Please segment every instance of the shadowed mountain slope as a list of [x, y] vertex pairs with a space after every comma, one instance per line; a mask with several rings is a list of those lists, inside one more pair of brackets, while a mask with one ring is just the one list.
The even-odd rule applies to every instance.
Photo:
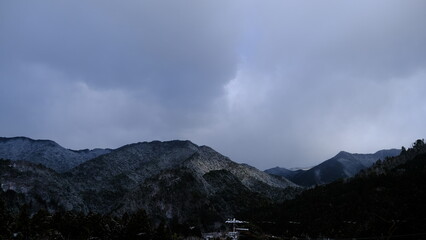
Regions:
[[283, 235], [287, 238], [295, 237], [311, 238], [315, 239], [324, 237], [336, 239], [425, 239], [426, 219], [426, 146], [423, 140], [417, 140], [413, 147], [403, 152], [398, 156], [387, 158], [362, 171], [352, 178], [308, 189], [292, 200], [286, 201], [275, 209], [269, 211], [267, 218], [277, 222], [276, 234]]
[[265, 172], [286, 177], [295, 183], [304, 186], [310, 186], [329, 183], [339, 179], [352, 177], [362, 170], [372, 166], [376, 161], [380, 159], [384, 160], [385, 158], [399, 155], [400, 150], [396, 149], [391, 149], [389, 150], [382, 150], [372, 154], [355, 154], [342, 151], [332, 158], [308, 170], [301, 170], [293, 171], [282, 168], [275, 168], [266, 170]]

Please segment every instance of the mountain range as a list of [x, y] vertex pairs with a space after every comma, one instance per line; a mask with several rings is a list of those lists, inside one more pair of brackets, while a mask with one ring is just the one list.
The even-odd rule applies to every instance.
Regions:
[[44, 208], [51, 212], [60, 211], [76, 211], [86, 213], [92, 212], [104, 214], [120, 215], [143, 209], [154, 219], [176, 219], [180, 222], [192, 222], [200, 224], [200, 220], [212, 222], [234, 216], [253, 207], [270, 202], [282, 201], [294, 197], [300, 187], [283, 177], [273, 176], [248, 165], [236, 163], [207, 146], [199, 146], [189, 141], [145, 142], [126, 145], [117, 149], [69, 150], [50, 140], [34, 140], [23, 137], [16, 138], [1, 138], [0, 145], [0, 179], [2, 195], [11, 210], [23, 204], [29, 205], [32, 213]]
[[[425, 220], [426, 146], [423, 140], [417, 140], [409, 150], [382, 150], [372, 154], [354, 154], [343, 152], [313, 168], [288, 170], [280, 168], [269, 169], [267, 173], [245, 164], [238, 164], [207, 146], [199, 146], [189, 141], [143, 142], [126, 145], [117, 149], [105, 149], [76, 151], [66, 149], [49, 140], [34, 140], [23, 137], [13, 138], [1, 138], [0, 181], [0, 239], [181, 239], [185, 236], [201, 236], [200, 230], [225, 230], [224, 220], [231, 217], [247, 220], [250, 228], [244, 239], [267, 239], [318, 238], [330, 237], [340, 239], [390, 239], [394, 237], [414, 239], [424, 239]], [[311, 172], [319, 172], [321, 182], [313, 187], [300, 187], [285, 177], [268, 174], [280, 174], [291, 178]], [[326, 180], [331, 182], [333, 176], [350, 179], [336, 180], [329, 184], [323, 184]]]
[[96, 213], [119, 215], [143, 209], [151, 216], [158, 219], [177, 219], [182, 222], [205, 220], [222, 220], [236, 215], [259, 205], [290, 199], [302, 190], [299, 186], [310, 186], [329, 183], [341, 178], [348, 178], [369, 167], [378, 160], [397, 155], [401, 152], [395, 149], [382, 150], [372, 154], [353, 154], [342, 151], [332, 158], [307, 170], [290, 170], [283, 168], [272, 168], [263, 172], [249, 165], [236, 163], [207, 146], [199, 146], [189, 141], [143, 142], [131, 144], [115, 149], [73, 150], [67, 149], [50, 140], [35, 140], [24, 137], [0, 138], [0, 178], [1, 188], [11, 208], [17, 209], [19, 205], [30, 204], [32, 211], [46, 209], [52, 212], [59, 211], [98, 212]]
[[58, 172], [64, 172], [86, 161], [107, 153], [111, 152], [111, 149], [96, 149], [90, 150], [86, 149], [77, 151], [64, 148], [55, 142], [50, 140], [35, 140], [25, 137], [18, 137], [8, 138], [0, 137], [0, 158], [14, 160], [22, 160], [41, 164]]
[[[376, 162], [370, 167], [362, 170], [354, 177], [324, 185], [308, 188], [295, 198], [278, 205], [274, 208], [253, 210], [253, 215], [252, 219], [256, 219], [256, 213], [263, 212], [267, 214], [264, 218], [277, 223], [273, 235], [281, 236], [285, 239], [299, 238], [306, 239], [322, 239], [326, 237], [332, 239], [425, 239], [426, 219], [426, 145], [423, 140], [417, 140], [410, 149], [403, 148], [400, 155], [383, 159]], [[267, 228], [269, 224], [264, 224], [260, 219], [259, 224]]]
[[401, 150], [395, 149], [391, 149], [387, 150], [381, 150], [371, 154], [356, 154], [342, 151], [332, 158], [321, 163], [307, 170], [297, 169], [299, 170], [291, 170], [284, 168], [277, 167], [265, 170], [267, 173], [284, 177], [299, 185], [308, 187], [311, 186], [330, 183], [339, 179], [349, 178], [354, 176], [362, 170], [372, 166], [377, 160], [384, 160], [389, 157], [393, 157], [400, 154]]

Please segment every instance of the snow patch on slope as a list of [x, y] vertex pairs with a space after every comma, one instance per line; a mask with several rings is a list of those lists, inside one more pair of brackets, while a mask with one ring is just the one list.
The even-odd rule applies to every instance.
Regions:
[[17, 137], [13, 138], [0, 138], [0, 158], [12, 160], [22, 160], [44, 165], [45, 166], [59, 172], [64, 172], [88, 160], [110, 152], [112, 150], [106, 149], [82, 150], [73, 150], [65, 149], [54, 141], [46, 140], [35, 140], [23, 137]]

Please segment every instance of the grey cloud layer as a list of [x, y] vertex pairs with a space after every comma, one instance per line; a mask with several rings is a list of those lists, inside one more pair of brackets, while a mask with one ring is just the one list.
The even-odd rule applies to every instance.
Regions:
[[[5, 16], [2, 42], [8, 58], [13, 57], [17, 62], [44, 64], [74, 78], [78, 78], [96, 88], [114, 87], [131, 89], [136, 87], [160, 95], [167, 95], [168, 99], [185, 101], [187, 88], [195, 87], [194, 97], [201, 98], [196, 102], [203, 102], [207, 98], [217, 94], [222, 86], [235, 71], [236, 61], [233, 49], [235, 44], [233, 33], [229, 30], [221, 28], [223, 19], [230, 19], [224, 12], [207, 2], [191, 1], [190, 8], [176, 2], [152, 1], [130, 1], [124, 4], [113, 1], [99, 1], [62, 3], [55, 1], [43, 1], [41, 2], [12, 3], [2, 9]], [[7, 62], [11, 59], [2, 59]]]
[[340, 150], [355, 151], [372, 151], [385, 147], [398, 147], [426, 134], [426, 128], [421, 120], [426, 118], [426, 108], [418, 104], [426, 87], [426, 31], [424, 27], [426, 5], [424, 1], [324, 1], [320, 3], [305, 1], [125, 1], [85, 1], [61, 2], [45, 0], [33, 2], [1, 1], [0, 6], [0, 107], [3, 116], [0, 120], [0, 133], [7, 136], [22, 135], [37, 138], [51, 138], [70, 148], [95, 147], [115, 147], [134, 141], [186, 138], [201, 144], [210, 145], [238, 161], [265, 168], [277, 165], [290, 167], [311, 165], [327, 158]]

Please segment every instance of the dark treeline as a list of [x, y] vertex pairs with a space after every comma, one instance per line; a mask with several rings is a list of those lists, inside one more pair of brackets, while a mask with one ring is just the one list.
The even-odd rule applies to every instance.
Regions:
[[51, 214], [42, 209], [32, 216], [28, 216], [28, 205], [23, 205], [20, 209], [18, 214], [11, 214], [4, 208], [4, 202], [0, 200], [0, 239], [94, 239], [150, 239], [154, 240], [177, 239], [182, 239], [188, 236], [201, 236], [199, 229], [182, 224], [178, 224], [176, 220], [166, 225], [164, 222], [160, 222], [155, 228], [143, 209], [131, 214], [125, 214], [121, 217], [116, 217], [91, 213], [86, 215], [81, 213], [69, 212], [58, 212]]
[[[426, 147], [423, 140], [418, 140], [411, 149], [404, 150], [399, 157], [391, 158], [378, 162], [369, 173], [361, 173], [352, 179], [342, 180], [326, 185], [316, 187], [305, 191], [293, 200], [285, 201], [283, 204], [272, 206], [267, 209], [259, 209], [246, 214], [246, 218], [256, 223], [264, 231], [286, 238], [295, 237], [329, 237], [339, 239], [350, 239], [354, 238], [373, 239], [426, 239]], [[395, 166], [391, 165], [400, 162], [407, 159], [401, 164]]]

